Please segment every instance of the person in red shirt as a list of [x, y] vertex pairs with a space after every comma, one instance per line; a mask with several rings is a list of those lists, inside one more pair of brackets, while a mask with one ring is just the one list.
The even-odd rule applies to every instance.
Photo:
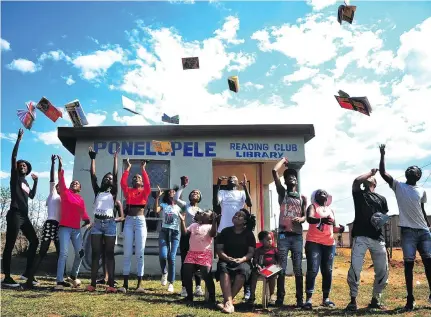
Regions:
[[84, 222], [83, 226], [90, 227], [90, 220], [86, 210], [85, 203], [80, 194], [81, 189], [81, 185], [78, 180], [73, 180], [67, 189], [64, 177], [64, 171], [62, 168], [62, 158], [57, 155], [59, 165], [58, 170], [59, 188], [61, 200], [61, 213], [58, 232], [60, 247], [60, 252], [57, 267], [57, 281], [56, 290], [63, 290], [65, 285], [63, 278], [68, 254], [69, 241], [72, 242], [75, 252], [75, 257], [70, 276], [67, 281], [75, 287], [81, 286], [81, 281], [77, 278], [84, 253], [81, 230], [81, 218]]

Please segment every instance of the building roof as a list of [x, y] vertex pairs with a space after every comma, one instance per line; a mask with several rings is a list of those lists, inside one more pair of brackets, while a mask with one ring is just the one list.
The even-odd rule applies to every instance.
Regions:
[[75, 153], [76, 140], [81, 139], [112, 139], [138, 137], [161, 138], [205, 137], [205, 136], [216, 137], [271, 137], [275, 136], [279, 137], [288, 136], [304, 136], [304, 144], [316, 136], [313, 124], [267, 124], [263, 125], [162, 125], [140, 126], [113, 126], [91, 127], [58, 127], [58, 137], [67, 150], [74, 155]]

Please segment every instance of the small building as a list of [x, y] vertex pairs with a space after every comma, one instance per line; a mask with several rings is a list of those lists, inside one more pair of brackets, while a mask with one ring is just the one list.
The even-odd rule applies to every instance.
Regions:
[[[305, 143], [314, 137], [314, 125], [300, 125], [215, 125], [211, 126], [195, 125], [123, 126], [85, 127], [80, 128], [68, 127], [58, 127], [58, 137], [66, 149], [75, 156], [74, 162], [73, 177], [82, 183], [82, 194], [91, 217], [94, 198], [89, 173], [90, 159], [87, 151], [90, 145], [98, 154], [96, 160], [96, 172], [99, 180], [112, 169], [114, 151], [121, 147], [119, 155], [119, 179], [125, 169], [126, 161], [129, 157], [132, 166], [130, 175], [140, 172], [140, 162], [145, 159], [150, 160], [146, 169], [149, 175], [154, 196], [158, 186], [164, 190], [180, 184], [180, 176], [189, 176], [189, 184], [182, 196], [186, 198], [192, 189], [199, 188], [202, 194], [201, 208], [217, 209], [212, 201], [218, 177], [234, 175], [241, 181], [245, 173], [247, 177], [249, 190], [253, 203], [251, 210], [257, 219], [256, 233], [263, 229], [271, 230], [270, 222], [273, 217], [271, 205], [278, 203], [273, 201], [268, 185], [273, 182], [271, 170], [276, 162], [286, 155], [289, 159], [289, 167], [297, 170], [300, 185], [300, 170], [305, 162]], [[145, 274], [159, 274], [158, 253], [158, 232], [161, 220], [152, 210], [154, 199], [150, 194], [146, 214], [148, 233], [146, 247]], [[171, 141], [173, 153], [156, 153], [152, 146], [152, 140]], [[119, 225], [116, 250], [116, 272], [122, 272], [122, 247], [121, 225]], [[89, 269], [92, 255], [87, 253], [83, 262], [84, 269]], [[124, 201], [121, 189], [118, 198]]]

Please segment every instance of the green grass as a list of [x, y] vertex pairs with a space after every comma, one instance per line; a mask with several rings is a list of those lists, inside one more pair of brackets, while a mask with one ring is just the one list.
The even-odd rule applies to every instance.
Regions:
[[[41, 284], [39, 290], [23, 291], [4, 289], [1, 294], [1, 316], [46, 316], [50, 317], [59, 316], [116, 316], [183, 317], [192, 317], [225, 316], [221, 312], [204, 308], [202, 298], [198, 298], [195, 307], [188, 307], [174, 302], [181, 297], [177, 294], [169, 294], [157, 278], [145, 280], [144, 286], [147, 291], [143, 294], [137, 294], [131, 291], [127, 294], [106, 294], [103, 287], [99, 287], [97, 292], [93, 293], [85, 292], [85, 288], [88, 283], [88, 279], [81, 279], [83, 285], [80, 289], [55, 292], [51, 290], [55, 283], [53, 277], [38, 277]], [[321, 281], [320, 276], [316, 282], [316, 293], [314, 297], [315, 308], [312, 312], [290, 308], [286, 306], [280, 309], [274, 308], [264, 311], [260, 305], [260, 282], [256, 294], [257, 304], [254, 308], [241, 304], [242, 292], [237, 299], [236, 312], [231, 316], [240, 316], [244, 317], [259, 316], [377, 316], [385, 315], [400, 316], [431, 316], [431, 305], [427, 301], [429, 293], [428, 285], [421, 265], [417, 264], [415, 268], [415, 291], [417, 309], [410, 313], [403, 313], [402, 308], [405, 303], [405, 292], [403, 268], [398, 261], [390, 269], [390, 281], [382, 299], [389, 309], [385, 312], [375, 311], [370, 311], [364, 308], [369, 302], [372, 289], [373, 269], [369, 267], [371, 263], [367, 256], [362, 275], [362, 280], [358, 302], [360, 309], [355, 315], [343, 311], [349, 300], [349, 290], [346, 281], [346, 276], [349, 265], [349, 250], [340, 251], [335, 261], [333, 276], [333, 289], [331, 293], [331, 299], [336, 303], [337, 308], [329, 309], [317, 306], [321, 300]], [[295, 301], [295, 289], [293, 277], [286, 277], [286, 292], [285, 305], [293, 305]], [[177, 281], [174, 288], [177, 293], [181, 290], [181, 283]], [[217, 299], [221, 301], [221, 292], [217, 284]]]

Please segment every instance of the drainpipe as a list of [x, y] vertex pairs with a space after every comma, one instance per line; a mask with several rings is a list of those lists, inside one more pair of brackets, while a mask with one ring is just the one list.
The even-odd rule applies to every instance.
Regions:
[[264, 230], [264, 199], [263, 176], [263, 163], [259, 164], [259, 188], [260, 196], [259, 203], [260, 201], [261, 219], [261, 231]]

